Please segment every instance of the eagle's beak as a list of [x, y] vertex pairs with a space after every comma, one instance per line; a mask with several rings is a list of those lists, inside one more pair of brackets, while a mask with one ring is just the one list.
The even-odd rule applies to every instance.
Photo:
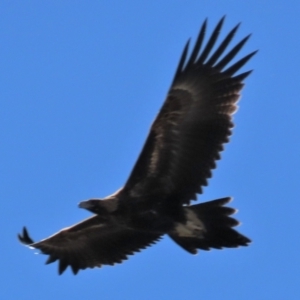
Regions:
[[88, 200], [89, 201], [84, 201], [80, 202], [78, 206], [79, 206], [79, 208], [89, 209], [93, 207], [94, 206], [93, 203], [92, 203]]

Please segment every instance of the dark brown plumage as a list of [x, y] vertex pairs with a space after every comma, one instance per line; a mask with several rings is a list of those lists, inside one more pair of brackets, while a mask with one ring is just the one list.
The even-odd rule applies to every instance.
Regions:
[[207, 179], [211, 177], [211, 170], [215, 168], [224, 144], [229, 141], [233, 125], [231, 116], [236, 110], [244, 80], [252, 71], [234, 75], [256, 52], [251, 53], [234, 63], [228, 66], [249, 38], [249, 35], [226, 53], [227, 48], [239, 26], [232, 29], [218, 47], [216, 42], [224, 21], [222, 17], [206, 44], [204, 40], [206, 29], [206, 20], [202, 25], [198, 38], [190, 55], [188, 55], [189, 42], [186, 44], [166, 100], [153, 124], [143, 149], [124, 187], [114, 194], [103, 199], [93, 199], [79, 203], [81, 207], [93, 212], [94, 216], [71, 227], [67, 228], [44, 240], [34, 243], [25, 228], [19, 238], [21, 242], [33, 248], [40, 249], [42, 253], [49, 255], [47, 264], [59, 260], [59, 271], [60, 275], [70, 265], [75, 275], [81, 269], [97, 267], [119, 263], [129, 255], [139, 251], [158, 241], [162, 235], [167, 234], [178, 244], [190, 253], [196, 253], [198, 249], [208, 250], [214, 248], [245, 246], [251, 241], [232, 228], [239, 223], [230, 217], [236, 210], [223, 206], [229, 202], [230, 197], [190, 206], [190, 201], [196, 199], [197, 193], [202, 193], [202, 187], [207, 185]]

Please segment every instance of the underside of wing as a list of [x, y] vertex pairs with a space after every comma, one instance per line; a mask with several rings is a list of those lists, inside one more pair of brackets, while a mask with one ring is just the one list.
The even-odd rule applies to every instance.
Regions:
[[32, 248], [38, 249], [44, 254], [49, 255], [46, 265], [59, 260], [59, 274], [62, 274], [69, 265], [75, 275], [81, 269], [100, 267], [103, 265], [113, 265], [127, 259], [127, 256], [138, 252], [154, 243], [158, 241], [160, 237], [159, 235], [143, 231], [139, 231], [123, 227], [115, 223], [105, 223], [99, 216], [94, 216], [74, 226], [62, 230], [50, 237], [39, 242], [34, 243], [28, 234], [26, 229], [23, 230], [23, 235], [19, 235], [20, 241]]
[[141, 199], [140, 195], [150, 195], [149, 199], [155, 199], [155, 195], [185, 204], [196, 198], [196, 194], [202, 192], [202, 187], [207, 185], [207, 179], [211, 177], [211, 170], [216, 167], [216, 160], [220, 159], [220, 153], [223, 149], [223, 144], [229, 141], [229, 137], [233, 126], [232, 117], [237, 108], [236, 104], [240, 96], [240, 92], [243, 87], [243, 81], [252, 71], [234, 75], [256, 52], [253, 52], [232, 64], [233, 59], [247, 41], [249, 35], [231, 49], [226, 51], [237, 30], [239, 25], [232, 29], [220, 44], [216, 43], [224, 21], [222, 17], [205, 45], [206, 20], [202, 26], [198, 38], [188, 58], [189, 41], [184, 49], [171, 87], [169, 91], [165, 102], [153, 124], [141, 154], [125, 186], [124, 191], [130, 194], [132, 198]]

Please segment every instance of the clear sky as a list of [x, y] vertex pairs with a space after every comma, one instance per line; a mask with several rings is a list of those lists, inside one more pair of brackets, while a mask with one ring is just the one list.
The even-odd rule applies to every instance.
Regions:
[[[222, 1], [158, 0], [144, 1], [15, 1], [1, 0], [0, 5], [0, 179], [1, 242], [0, 299], [6, 299], [273, 299], [300, 299], [300, 257], [299, 253], [300, 203], [300, 141], [299, 56], [300, 50], [299, 21], [300, 1]], [[89, 213], [76, 207], [78, 202], [93, 197], [104, 197], [123, 185], [134, 163], [146, 137], [150, 125], [162, 104], [170, 84], [184, 44], [189, 37], [195, 38], [204, 19], [209, 18], [209, 32], [221, 17], [227, 15], [223, 35], [240, 21], [242, 25], [235, 39], [235, 43], [248, 34], [254, 34], [241, 52], [242, 56], [259, 48], [259, 52], [243, 70], [254, 69], [253, 74], [247, 79], [239, 110], [235, 117], [234, 133], [200, 202], [233, 195], [232, 206], [240, 210], [236, 216], [243, 223], [238, 229], [254, 241], [249, 247], [219, 251], [201, 252], [196, 256], [188, 254], [166, 237], [158, 244], [132, 257], [121, 265], [82, 271], [75, 277], [68, 268], [62, 277], [57, 275], [57, 264], [44, 266], [45, 256], [35, 254], [18, 243], [16, 235], [25, 224], [35, 240], [44, 238], [62, 228], [73, 224], [87, 217]]]

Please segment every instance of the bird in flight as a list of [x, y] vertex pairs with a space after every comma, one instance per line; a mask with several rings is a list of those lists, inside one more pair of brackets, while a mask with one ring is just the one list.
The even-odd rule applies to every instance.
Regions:
[[189, 40], [184, 48], [172, 83], [164, 103], [152, 125], [148, 136], [141, 152], [125, 185], [115, 193], [102, 199], [92, 199], [81, 202], [78, 206], [94, 213], [91, 217], [38, 242], [33, 241], [24, 226], [22, 234], [17, 235], [20, 241], [31, 248], [39, 249], [43, 254], [49, 255], [47, 264], [59, 261], [58, 271], [61, 275], [69, 265], [75, 275], [82, 269], [98, 267], [120, 263], [131, 255], [159, 241], [162, 236], [167, 235], [177, 244], [190, 253], [196, 254], [199, 249], [203, 250], [229, 248], [248, 245], [251, 241], [233, 228], [240, 223], [231, 216], [236, 211], [226, 206], [232, 198], [228, 197], [192, 205], [191, 201], [196, 199], [211, 176], [225, 144], [229, 141], [233, 126], [232, 115], [236, 110], [244, 80], [252, 71], [236, 74], [257, 51], [251, 53], [237, 61], [232, 61], [250, 37], [246, 37], [234, 46], [227, 50], [239, 26], [234, 27], [221, 42], [216, 43], [224, 22], [224, 16], [218, 23], [205, 44], [207, 21], [203, 23], [193, 49], [189, 52]]

